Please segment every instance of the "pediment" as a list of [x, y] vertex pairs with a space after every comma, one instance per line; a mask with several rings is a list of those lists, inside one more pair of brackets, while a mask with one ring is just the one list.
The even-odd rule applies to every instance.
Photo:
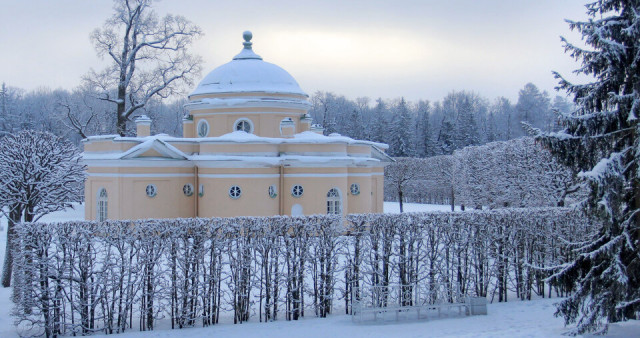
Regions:
[[395, 160], [387, 154], [381, 149], [375, 146], [372, 146], [372, 157], [381, 161], [382, 162], [389, 162], [387, 163], [395, 162]]
[[124, 153], [119, 159], [128, 159], [143, 158], [148, 157], [184, 160], [188, 158], [183, 152], [164, 141], [157, 139], [151, 139], [133, 147]]

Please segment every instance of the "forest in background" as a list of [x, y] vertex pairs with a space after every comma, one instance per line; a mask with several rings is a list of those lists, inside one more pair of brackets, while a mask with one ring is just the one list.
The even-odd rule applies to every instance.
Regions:
[[[559, 129], [556, 112], [567, 113], [572, 112], [573, 104], [564, 96], [551, 96], [548, 92], [539, 90], [534, 84], [528, 83], [520, 90], [517, 103], [501, 96], [492, 101], [473, 92], [463, 91], [452, 91], [440, 101], [432, 102], [425, 100], [410, 102], [402, 98], [387, 100], [380, 98], [373, 100], [367, 97], [361, 97], [354, 100], [329, 92], [319, 91], [310, 96], [312, 106], [309, 112], [315, 123], [323, 127], [326, 134], [337, 133], [354, 138], [381, 142], [389, 144], [388, 154], [395, 157], [427, 157], [452, 154], [456, 149], [516, 138], [527, 135], [521, 121], [544, 131], [553, 131]], [[0, 133], [10, 133], [26, 129], [46, 131], [67, 138], [78, 146], [86, 136], [116, 133], [116, 117], [111, 103], [100, 99], [100, 94], [86, 87], [79, 87], [71, 91], [63, 89], [52, 90], [45, 87], [30, 91], [3, 84], [0, 88]], [[144, 114], [152, 119], [152, 134], [163, 133], [176, 136], [182, 136], [182, 119], [187, 113], [183, 106], [187, 102], [186, 96], [172, 101], [154, 99], [136, 112], [136, 116]], [[135, 133], [134, 123], [128, 122], [127, 135]]]

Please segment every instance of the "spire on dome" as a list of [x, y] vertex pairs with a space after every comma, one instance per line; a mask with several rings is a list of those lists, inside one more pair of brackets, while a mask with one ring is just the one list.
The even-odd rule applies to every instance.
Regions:
[[252, 40], [252, 34], [250, 31], [246, 31], [244, 32], [243, 33], [243, 37], [245, 41], [243, 42], [244, 48], [241, 52], [234, 57], [233, 60], [238, 60], [251, 59], [262, 60], [262, 58], [258, 55], [253, 52], [251, 38]]

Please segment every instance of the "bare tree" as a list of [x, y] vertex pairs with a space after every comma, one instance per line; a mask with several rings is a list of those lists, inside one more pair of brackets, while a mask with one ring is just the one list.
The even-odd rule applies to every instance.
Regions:
[[89, 136], [101, 133], [113, 133], [115, 129], [116, 118], [110, 112], [110, 103], [96, 98], [101, 94], [86, 86], [80, 86], [71, 92], [63, 91], [56, 92], [55, 99], [59, 119], [72, 133], [71, 139], [77, 139], [78, 136], [83, 139]]
[[407, 183], [415, 178], [418, 173], [417, 167], [415, 164], [416, 160], [412, 158], [398, 158], [397, 161], [388, 166], [385, 171], [385, 178], [392, 181], [398, 195], [400, 211], [402, 214], [403, 210], [403, 193]]
[[117, 132], [124, 137], [126, 130], [126, 123], [131, 115], [146, 104], [153, 96], [165, 98], [179, 92], [183, 85], [192, 85], [192, 79], [201, 72], [201, 59], [188, 53], [187, 49], [195, 39], [202, 34], [200, 28], [181, 16], [167, 15], [160, 20], [151, 8], [152, 0], [114, 0], [114, 12], [111, 18], [106, 21], [102, 28], [96, 29], [91, 35], [91, 39], [100, 58], [106, 56], [112, 63], [100, 73], [92, 69], [84, 78], [85, 82], [99, 91], [101, 99], [115, 104], [117, 116]]

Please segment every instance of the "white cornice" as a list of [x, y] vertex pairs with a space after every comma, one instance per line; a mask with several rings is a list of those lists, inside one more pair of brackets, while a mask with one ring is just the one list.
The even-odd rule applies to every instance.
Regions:
[[285, 99], [246, 98], [218, 99], [213, 99], [203, 98], [203, 99], [191, 101], [183, 106], [190, 112], [194, 110], [216, 109], [259, 108], [273, 108], [294, 109], [298, 109], [306, 111], [311, 108], [311, 104], [307, 100]]

